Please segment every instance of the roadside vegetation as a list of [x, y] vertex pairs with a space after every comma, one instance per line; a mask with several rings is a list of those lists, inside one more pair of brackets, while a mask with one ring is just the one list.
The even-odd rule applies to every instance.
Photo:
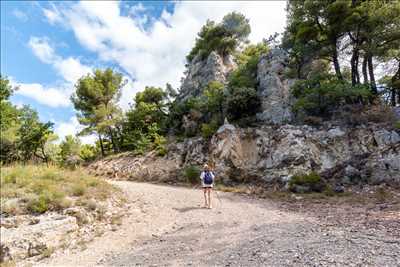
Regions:
[[83, 169], [72, 170], [62, 169], [56, 166], [13, 165], [1, 168], [1, 179], [0, 183], [1, 189], [1, 212], [6, 215], [35, 214], [39, 214], [48, 211], [59, 211], [72, 206], [83, 206], [89, 209], [96, 209], [96, 202], [105, 200], [118, 193], [117, 189], [100, 179], [87, 174]]

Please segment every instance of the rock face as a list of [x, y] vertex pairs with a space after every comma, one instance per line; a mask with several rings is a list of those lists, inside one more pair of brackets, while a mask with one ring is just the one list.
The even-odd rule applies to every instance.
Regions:
[[236, 67], [232, 56], [222, 57], [215, 52], [212, 52], [207, 58], [206, 60], [201, 60], [199, 56], [195, 57], [189, 66], [181, 87], [181, 93], [179, 98], [183, 100], [191, 96], [199, 96], [203, 91], [206, 86], [212, 81], [218, 81], [222, 83], [226, 83], [227, 77]]
[[59, 215], [60, 214], [46, 214], [36, 218], [37, 222], [35, 224], [27, 223], [14, 228], [5, 228], [1, 227], [1, 236], [2, 250], [1, 254], [3, 254], [1, 261], [5, 261], [13, 259], [22, 259], [37, 256], [41, 254], [46, 250], [56, 248], [62, 245], [63, 240], [67, 234], [75, 231], [79, 228], [75, 217]]
[[284, 51], [278, 48], [273, 48], [269, 53], [261, 58], [258, 64], [257, 79], [259, 83], [258, 94], [261, 99], [262, 107], [261, 106], [262, 111], [257, 115], [257, 119], [265, 123], [280, 124], [291, 121], [292, 120], [290, 92], [290, 87], [293, 83], [295, 81], [284, 77], [288, 58]]
[[291, 125], [275, 126], [267, 126], [243, 129], [237, 128], [230, 124], [224, 124], [208, 142], [200, 138], [192, 138], [180, 143], [170, 143], [167, 156], [161, 158], [151, 154], [139, 157], [115, 159], [108, 162], [103, 161], [95, 163], [92, 167], [97, 173], [106, 174], [110, 167], [117, 164], [119, 170], [130, 169], [127, 178], [138, 180], [154, 180], [163, 181], [178, 180], [185, 181], [182, 172], [185, 166], [194, 165], [200, 166], [207, 161], [213, 161], [218, 178], [227, 183], [256, 181], [271, 184], [285, 185], [294, 174], [301, 173], [317, 172], [333, 184], [353, 184], [362, 183], [379, 184], [384, 183], [400, 187], [400, 142], [399, 133], [393, 130], [383, 129], [376, 126], [353, 128], [343, 128], [335, 127], [328, 129], [319, 129], [309, 126], [295, 126]]
[[377, 128], [368, 128], [364, 127], [349, 129], [333, 128], [329, 130], [321, 130], [308, 126], [299, 126], [286, 125], [279, 127], [266, 127], [251, 129], [236, 129], [232, 126], [222, 126], [211, 142], [211, 156], [217, 160], [217, 173], [225, 177], [231, 175], [232, 169], [244, 177], [251, 179], [257, 178], [266, 182], [286, 183], [295, 173], [307, 173], [315, 170], [328, 180], [343, 183], [363, 183], [378, 184], [385, 183], [396, 186], [400, 186], [400, 142], [399, 135], [396, 131]]

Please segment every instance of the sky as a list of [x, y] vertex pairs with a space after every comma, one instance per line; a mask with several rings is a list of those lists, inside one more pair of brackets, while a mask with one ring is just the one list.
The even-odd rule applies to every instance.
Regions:
[[[148, 86], [164, 87], [167, 82], [175, 88], [179, 88], [185, 67], [185, 57], [193, 46], [198, 32], [208, 19], [219, 21], [228, 13], [234, 11], [241, 12], [249, 19], [252, 31], [249, 38], [252, 43], [257, 43], [277, 32], [283, 32], [286, 19], [286, 1], [171, 1], [101, 1], [97, 2], [93, 1], [1, 1], [1, 74], [8, 77], [12, 85], [20, 87], [10, 99], [16, 106], [29, 105], [38, 111], [41, 121], [53, 121], [55, 130], [61, 141], [67, 134], [76, 134], [81, 128], [77, 120], [70, 98], [77, 80], [97, 68], [103, 69], [109, 67], [123, 74], [127, 82], [122, 91], [122, 95], [119, 105], [124, 110], [128, 109], [136, 93]], [[83, 143], [94, 143], [94, 136], [81, 137]]]

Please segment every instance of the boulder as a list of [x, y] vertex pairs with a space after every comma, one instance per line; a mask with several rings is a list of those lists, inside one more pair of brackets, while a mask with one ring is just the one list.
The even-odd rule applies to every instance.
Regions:
[[0, 228], [1, 234], [1, 249], [0, 253], [3, 260], [8, 259], [18, 260], [19, 259], [23, 259], [41, 254], [44, 251], [49, 248], [56, 248], [62, 245], [62, 240], [65, 235], [78, 229], [78, 225], [75, 217], [61, 215], [54, 213], [48, 213], [50, 214], [45, 214], [38, 217], [39, 221], [35, 224], [22, 224], [15, 228], [6, 228], [2, 227]]

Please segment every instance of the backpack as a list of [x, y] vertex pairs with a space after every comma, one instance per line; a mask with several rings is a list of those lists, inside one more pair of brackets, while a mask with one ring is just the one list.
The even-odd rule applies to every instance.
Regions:
[[204, 174], [204, 184], [211, 185], [213, 183], [213, 179], [212, 174], [210, 171], [205, 171]]

